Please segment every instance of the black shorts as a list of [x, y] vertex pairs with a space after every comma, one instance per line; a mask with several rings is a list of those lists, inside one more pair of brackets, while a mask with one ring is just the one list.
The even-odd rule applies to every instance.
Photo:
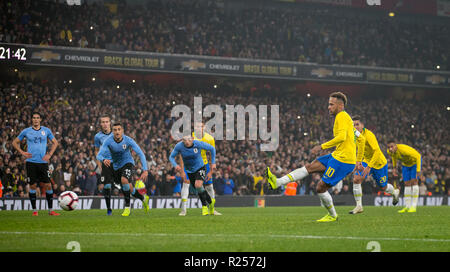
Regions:
[[193, 173], [187, 173], [189, 180], [190, 181], [195, 183], [196, 180], [199, 180], [206, 181], [206, 175], [207, 171], [206, 170], [206, 166], [204, 166], [200, 168], [195, 172]]
[[112, 166], [108, 167], [102, 162], [101, 180], [101, 183], [104, 184], [112, 184], [113, 181], [114, 183], [114, 170]]
[[30, 185], [37, 184], [40, 182], [47, 183], [51, 183], [50, 174], [49, 170], [48, 163], [40, 163], [26, 162], [27, 181]]
[[115, 170], [114, 171], [114, 182], [118, 184], [121, 184], [121, 178], [124, 177], [131, 183], [132, 181], [132, 177], [134, 173], [134, 165], [130, 163], [128, 163], [119, 169]]

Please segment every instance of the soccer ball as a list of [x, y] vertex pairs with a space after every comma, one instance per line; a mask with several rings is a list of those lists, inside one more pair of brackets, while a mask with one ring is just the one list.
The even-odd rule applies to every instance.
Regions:
[[77, 194], [71, 191], [66, 191], [62, 193], [61, 193], [58, 198], [59, 205], [63, 210], [70, 211], [76, 209], [79, 199]]

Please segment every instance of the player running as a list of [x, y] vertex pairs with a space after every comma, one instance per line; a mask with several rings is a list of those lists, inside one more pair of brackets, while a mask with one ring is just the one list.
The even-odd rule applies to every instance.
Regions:
[[[32, 115], [32, 126], [22, 130], [18, 137], [13, 140], [12, 145], [22, 156], [26, 157], [26, 169], [28, 180], [30, 187], [29, 196], [33, 211], [32, 216], [38, 216], [38, 212], [36, 208], [36, 193], [37, 185], [41, 182], [45, 183], [46, 192], [46, 196], [49, 212], [48, 214], [52, 216], [58, 216], [60, 214], [53, 211], [53, 192], [48, 165], [49, 160], [54, 153], [58, 145], [58, 142], [48, 127], [41, 126], [42, 117], [40, 113], [34, 112]], [[19, 143], [26, 137], [27, 151], [22, 150]], [[47, 139], [49, 139], [52, 143], [50, 151], [47, 154]]]
[[[201, 122], [199, 122], [194, 124], [194, 131], [192, 134], [194, 140], [198, 140], [209, 144], [215, 148], [215, 141], [213, 136], [204, 131], [204, 124]], [[190, 181], [187, 177], [183, 181], [181, 192], [182, 205], [181, 212], [178, 214], [181, 216], [185, 216], [187, 213], [187, 202], [189, 194]], [[215, 192], [213, 186], [213, 182], [212, 178], [203, 182], [203, 184], [205, 189], [211, 197], [211, 201], [210, 208], [214, 211], [214, 215], [223, 215], [214, 209], [215, 204]], [[205, 165], [206, 169], [206, 174], [210, 173], [210, 165], [207, 154], [206, 150], [202, 149], [201, 152], [202, 159]], [[184, 172], [184, 165], [183, 160], [180, 160], [180, 165]], [[185, 172], [185, 175], [188, 176], [188, 172]]]
[[[113, 166], [114, 172], [114, 181], [121, 184], [125, 200], [125, 208], [121, 216], [130, 216], [130, 194], [142, 201], [145, 211], [149, 213], [149, 197], [146, 195], [142, 195], [135, 189], [131, 183], [131, 178], [132, 178], [135, 165], [135, 162], [130, 151], [133, 150], [139, 156], [143, 169], [140, 179], [145, 182], [148, 175], [148, 171], [146, 158], [141, 149], [133, 139], [124, 134], [123, 128], [121, 123], [115, 123], [112, 127], [112, 131], [113, 135], [107, 137], [101, 147], [96, 159], [100, 161], [107, 167]], [[111, 159], [107, 158], [108, 154], [111, 154]]]
[[360, 116], [357, 115], [352, 118], [355, 129], [365, 137], [365, 144], [364, 155], [361, 169], [356, 169], [353, 179], [353, 192], [356, 203], [356, 207], [348, 213], [352, 214], [363, 213], [362, 200], [362, 191], [361, 184], [368, 175], [372, 175], [381, 190], [393, 195], [393, 206], [398, 203], [399, 190], [394, 188], [391, 184], [388, 183], [388, 167], [387, 160], [380, 148], [377, 140], [374, 134], [369, 129], [365, 128]]
[[402, 164], [402, 177], [405, 185], [404, 190], [404, 197], [405, 207], [397, 212], [402, 213], [408, 212], [411, 213], [416, 212], [417, 203], [419, 194], [418, 178], [420, 177], [421, 167], [421, 156], [419, 152], [413, 148], [407, 145], [403, 144], [396, 144], [395, 140], [389, 140], [387, 153], [392, 157], [393, 169], [393, 176], [396, 177], [397, 175], [397, 161], [400, 161]]
[[[114, 181], [114, 172], [112, 166], [108, 167], [101, 161], [97, 161], [97, 165], [101, 172], [101, 182], [104, 186], [103, 189], [103, 193], [105, 200], [107, 208], [107, 215], [112, 215], [111, 202], [111, 192], [112, 188], [111, 187]], [[100, 120], [100, 127], [101, 129], [94, 137], [95, 154], [98, 155], [100, 148], [106, 139], [106, 138], [110, 136], [112, 132], [111, 127], [111, 118], [107, 115], [102, 115], [99, 120]], [[107, 159], [112, 160], [111, 155], [107, 149], [104, 156]]]
[[[204, 181], [208, 181], [212, 178], [212, 174], [216, 168], [215, 159], [216, 149], [211, 145], [202, 141], [194, 140], [192, 136], [184, 136], [181, 142], [177, 143], [171, 153], [169, 159], [177, 172], [181, 173], [181, 175], [186, 175], [179, 164], [176, 163], [175, 159], [178, 154], [181, 154], [182, 160], [184, 164], [184, 168], [190, 181], [194, 181], [194, 185], [198, 193], [198, 195], [202, 203], [202, 215], [214, 215], [214, 206], [211, 205], [212, 201], [210, 196], [203, 186]], [[211, 152], [211, 171], [206, 174], [206, 166], [202, 158], [201, 153], [202, 149]]]
[[[364, 137], [353, 127], [353, 122], [349, 114], [344, 110], [347, 103], [347, 97], [341, 92], [335, 92], [330, 94], [328, 106], [329, 113], [335, 117], [333, 132], [334, 138], [327, 142], [316, 146], [311, 149], [311, 153], [317, 153], [321, 150], [336, 147], [335, 151], [329, 154], [319, 157], [311, 163], [293, 171], [279, 179], [271, 173], [268, 166], [265, 173], [269, 183], [273, 189], [293, 181], [300, 180], [313, 173], [324, 172], [323, 176], [316, 186], [316, 191], [321, 201], [322, 206], [326, 207], [328, 214], [316, 221], [321, 222], [329, 222], [336, 221], [338, 217], [333, 204], [333, 201], [328, 189], [334, 186], [341, 180], [355, 169], [356, 162], [361, 162], [363, 158], [365, 141]], [[358, 142], [358, 152], [356, 152], [356, 142]]]

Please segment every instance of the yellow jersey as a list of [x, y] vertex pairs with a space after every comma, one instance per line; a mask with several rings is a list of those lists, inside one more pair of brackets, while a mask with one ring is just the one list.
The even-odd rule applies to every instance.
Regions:
[[402, 165], [408, 167], [415, 165], [417, 166], [417, 172], [421, 172], [421, 157], [420, 153], [413, 148], [407, 145], [403, 144], [396, 144], [397, 148], [397, 150], [395, 153], [391, 153], [388, 148], [387, 153], [392, 157], [393, 167], [397, 167], [397, 161], [403, 162], [402, 163]]
[[[363, 159], [365, 144], [365, 137], [354, 128], [352, 119], [348, 113], [343, 110], [336, 115], [334, 123], [333, 132], [333, 139], [321, 145], [322, 149], [327, 149], [332, 147], [336, 147], [335, 151], [332, 154], [333, 158], [343, 163], [351, 164], [355, 164], [358, 160], [360, 163]], [[358, 153], [356, 147], [358, 142]]]
[[380, 169], [386, 165], [387, 161], [386, 157], [385, 157], [380, 148], [377, 140], [375, 136], [371, 131], [366, 128], [364, 128], [362, 134], [365, 138], [365, 144], [364, 157], [363, 161], [367, 163], [370, 168], [379, 169]]
[[[209, 134], [205, 132], [204, 131], [203, 136], [202, 138], [198, 138], [196, 137], [194, 132], [193, 131], [192, 135], [195, 141], [196, 140], [197, 140], [205, 142], [215, 147], [215, 142], [214, 137]], [[209, 160], [208, 162], [207, 152], [206, 154], [207, 151], [202, 149], [201, 151], [201, 155], [204, 162], [204, 164], [208, 164]]]
[[[254, 185], [253, 183], [253, 188], [256, 192], [256, 186], [258, 183], [259, 182], [264, 179], [263, 178], [262, 176], [258, 176], [254, 175], [253, 177]], [[262, 196], [263, 194], [264, 196], [264, 192], [263, 188], [265, 187], [261, 186], [260, 192], [258, 194]]]

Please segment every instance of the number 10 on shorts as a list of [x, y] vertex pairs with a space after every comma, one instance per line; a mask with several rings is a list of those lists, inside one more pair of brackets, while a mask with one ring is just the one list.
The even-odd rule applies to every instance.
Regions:
[[326, 170], [325, 175], [328, 177], [332, 177], [335, 171], [336, 170], [330, 167]]

